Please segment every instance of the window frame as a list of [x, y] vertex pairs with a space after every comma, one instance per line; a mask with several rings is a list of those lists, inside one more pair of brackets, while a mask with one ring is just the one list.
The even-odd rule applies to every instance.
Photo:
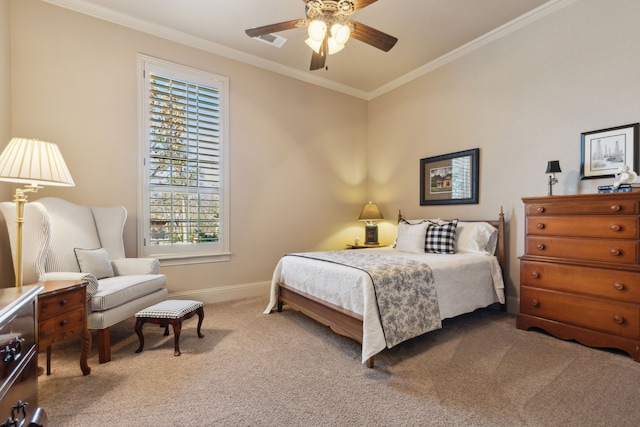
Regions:
[[[138, 255], [160, 259], [162, 265], [175, 265], [210, 262], [228, 261], [230, 257], [229, 242], [229, 163], [228, 137], [229, 123], [228, 117], [229, 93], [229, 78], [190, 67], [141, 54], [138, 54], [138, 97], [137, 104], [139, 121], [138, 152], [139, 159], [138, 212], [137, 228], [138, 232]], [[217, 242], [192, 244], [194, 243], [159, 245], [148, 245], [151, 236], [150, 217], [150, 143], [149, 80], [148, 75], [153, 72], [176, 79], [214, 88], [220, 92], [220, 126], [219, 147], [220, 161], [219, 165], [220, 231]]]

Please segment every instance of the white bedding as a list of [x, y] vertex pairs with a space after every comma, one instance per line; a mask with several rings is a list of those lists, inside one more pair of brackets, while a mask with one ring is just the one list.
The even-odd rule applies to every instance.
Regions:
[[[385, 338], [379, 319], [371, 277], [361, 270], [341, 265], [301, 257], [285, 256], [278, 263], [273, 273], [270, 301], [264, 313], [270, 313], [277, 304], [277, 284], [281, 283], [363, 316], [362, 363], [386, 348]], [[401, 252], [389, 247], [370, 249], [358, 249], [358, 251], [374, 251], [378, 254], [384, 253], [390, 256], [413, 258], [427, 261], [431, 267], [437, 290], [440, 313], [442, 320], [473, 311], [497, 302], [504, 303], [504, 284], [499, 264], [496, 257], [482, 254], [468, 253], [444, 254], [420, 254]]]

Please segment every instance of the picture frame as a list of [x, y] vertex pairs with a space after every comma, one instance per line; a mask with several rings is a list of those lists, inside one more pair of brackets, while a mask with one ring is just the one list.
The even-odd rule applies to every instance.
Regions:
[[626, 165], [633, 171], [638, 171], [640, 154], [639, 147], [639, 130], [640, 122], [627, 125], [581, 133], [581, 156], [580, 179], [613, 178], [621, 166]]
[[479, 172], [479, 148], [478, 148], [420, 159], [420, 205], [467, 204], [478, 204]]

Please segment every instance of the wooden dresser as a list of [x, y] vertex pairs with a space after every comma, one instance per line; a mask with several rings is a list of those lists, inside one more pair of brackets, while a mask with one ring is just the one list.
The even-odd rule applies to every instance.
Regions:
[[630, 354], [635, 361], [640, 361], [640, 192], [524, 198], [525, 210], [525, 253], [520, 259], [520, 312], [517, 317], [518, 329], [540, 328], [559, 338], [575, 340], [587, 346], [620, 349]]
[[0, 289], [0, 363], [2, 363], [2, 378], [0, 388], [0, 426], [42, 426], [47, 424], [46, 413], [38, 407], [37, 370], [38, 372], [36, 320], [36, 297], [42, 288], [38, 286], [24, 286], [20, 289], [14, 288]]

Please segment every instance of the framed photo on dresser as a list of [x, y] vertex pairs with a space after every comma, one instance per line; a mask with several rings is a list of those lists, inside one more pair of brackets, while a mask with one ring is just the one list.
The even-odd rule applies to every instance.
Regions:
[[627, 165], [631, 170], [638, 172], [640, 152], [639, 147], [639, 123], [594, 131], [581, 133], [581, 158], [580, 179], [613, 178], [621, 166]]

